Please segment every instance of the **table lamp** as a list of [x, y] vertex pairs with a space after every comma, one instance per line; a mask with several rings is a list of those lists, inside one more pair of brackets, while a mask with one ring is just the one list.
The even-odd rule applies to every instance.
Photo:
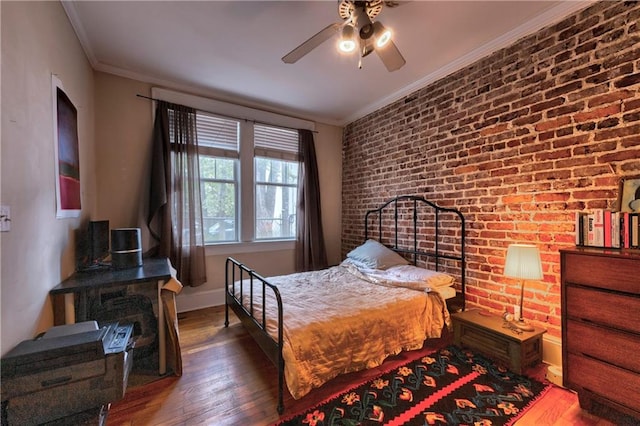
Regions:
[[514, 323], [516, 327], [524, 331], [533, 331], [534, 327], [525, 322], [523, 316], [524, 280], [539, 280], [543, 278], [541, 261], [539, 251], [535, 245], [525, 244], [510, 244], [508, 248], [505, 263], [504, 272], [504, 276], [520, 279], [521, 290], [520, 295], [520, 311], [519, 316]]

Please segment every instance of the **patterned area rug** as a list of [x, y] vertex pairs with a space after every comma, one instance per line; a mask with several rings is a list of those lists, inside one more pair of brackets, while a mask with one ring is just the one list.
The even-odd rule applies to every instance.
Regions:
[[360, 425], [471, 425], [480, 426], [511, 425], [539, 398], [552, 386], [508, 371], [482, 356], [451, 346], [434, 353], [412, 361], [394, 370], [383, 374], [375, 379], [330, 398], [318, 406], [277, 423], [279, 425], [304, 425], [314, 426], [337, 425], [351, 426]]

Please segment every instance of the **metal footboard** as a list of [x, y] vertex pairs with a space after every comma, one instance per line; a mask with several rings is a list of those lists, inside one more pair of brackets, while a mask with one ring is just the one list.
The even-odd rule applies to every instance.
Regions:
[[[283, 310], [281, 296], [277, 286], [271, 284], [259, 274], [233, 258], [229, 257], [226, 261], [225, 270], [225, 327], [229, 326], [229, 307], [233, 310], [253, 338], [278, 369], [278, 403], [277, 410], [281, 415], [284, 410], [283, 396], [284, 386], [284, 360], [282, 355], [283, 341]], [[277, 303], [277, 340], [268, 333], [266, 326], [267, 318], [271, 319], [275, 313], [267, 312], [266, 303], [268, 292], [272, 292]], [[257, 303], [260, 309], [255, 309]], [[258, 294], [261, 298], [255, 298]]]

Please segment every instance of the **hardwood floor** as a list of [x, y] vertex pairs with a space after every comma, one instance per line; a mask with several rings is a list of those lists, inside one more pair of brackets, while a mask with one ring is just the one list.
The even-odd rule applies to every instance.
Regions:
[[[179, 314], [179, 322], [183, 361], [183, 377], [167, 377], [145, 385], [128, 389], [124, 399], [112, 404], [107, 421], [108, 426], [123, 425], [129, 426], [148, 425], [268, 425], [280, 419], [276, 411], [277, 393], [277, 371], [247, 333], [234, 315], [230, 313], [231, 324], [228, 328], [224, 328], [224, 307], [215, 307]], [[589, 414], [580, 408], [576, 394], [555, 386], [517, 422], [516, 426], [560, 426], [571, 425], [594, 426], [610, 426], [614, 424]], [[362, 381], [407, 360], [409, 356], [401, 353], [377, 369], [341, 376], [297, 401], [285, 393], [285, 416], [319, 402], [340, 390], [350, 383]], [[432, 342], [420, 351], [429, 352], [448, 344], [449, 336]], [[532, 374], [544, 375], [539, 369]]]

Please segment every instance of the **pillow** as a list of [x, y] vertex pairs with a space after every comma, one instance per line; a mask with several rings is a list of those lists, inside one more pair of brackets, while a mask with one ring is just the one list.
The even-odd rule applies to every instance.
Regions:
[[367, 240], [365, 243], [357, 247], [348, 253], [347, 257], [371, 269], [386, 269], [393, 266], [400, 265], [405, 265], [409, 263], [408, 261], [389, 248], [374, 240]]
[[372, 271], [373, 269], [366, 263], [359, 260], [347, 257], [341, 263], [342, 266], [349, 266], [349, 265], [353, 266], [359, 270], [362, 271]]
[[393, 267], [386, 270], [361, 270], [371, 282], [389, 287], [396, 287], [428, 292], [432, 291], [432, 289], [426, 281], [408, 281], [390, 273], [389, 271], [395, 267]]
[[423, 268], [411, 265], [400, 265], [391, 267], [387, 271], [388, 274], [402, 281], [417, 282], [425, 282], [429, 287], [433, 288], [450, 286], [454, 283], [454, 278], [447, 274], [433, 271]]

